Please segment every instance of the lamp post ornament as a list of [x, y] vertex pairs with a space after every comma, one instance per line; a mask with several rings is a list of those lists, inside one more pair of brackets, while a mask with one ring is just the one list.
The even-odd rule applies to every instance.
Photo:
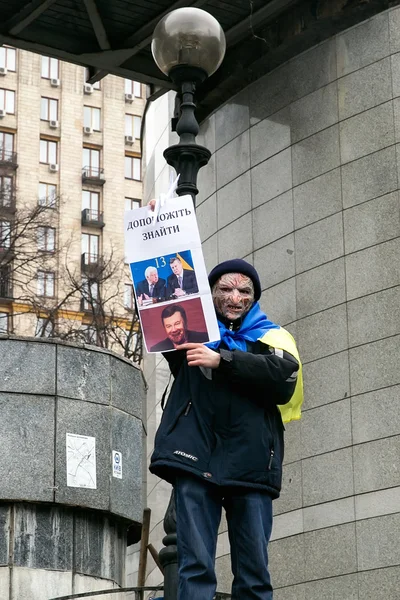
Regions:
[[177, 191], [178, 195], [191, 194], [194, 202], [197, 194], [197, 176], [199, 169], [208, 163], [211, 153], [207, 148], [196, 143], [199, 126], [195, 116], [195, 96], [196, 88], [218, 69], [224, 57], [226, 46], [224, 33], [218, 21], [208, 13], [200, 9], [188, 7], [170, 12], [159, 22], [154, 31], [151, 47], [154, 59], [157, 65], [178, 87], [181, 98], [179, 118], [176, 125], [176, 131], [179, 136], [179, 143], [169, 147], [163, 153], [168, 164], [174, 167], [180, 176]]

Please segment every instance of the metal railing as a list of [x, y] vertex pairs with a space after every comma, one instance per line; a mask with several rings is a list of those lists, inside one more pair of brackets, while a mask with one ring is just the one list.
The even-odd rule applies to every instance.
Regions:
[[0, 165], [5, 165], [14, 167], [14, 168], [18, 166], [17, 157], [17, 152], [10, 151], [3, 148], [0, 148]]
[[89, 182], [97, 184], [103, 185], [105, 181], [104, 173], [104, 169], [102, 168], [90, 166], [84, 166], [82, 169], [82, 182]]
[[[107, 595], [115, 595], [116, 600], [145, 600], [145, 593], [158, 594], [156, 596], [151, 595], [146, 597], [147, 600], [161, 598], [163, 597], [158, 595], [163, 592], [163, 586], [158, 587], [133, 587], [121, 588], [117, 590], [105, 590], [81, 593], [58, 597], [50, 599], [48, 600], [78, 600], [78, 599], [99, 597]], [[231, 600], [231, 595], [226, 593], [217, 592], [213, 600]], [[126, 594], [126, 596], [118, 596], [118, 594]]]
[[[153, 595], [163, 591], [163, 586], [157, 587], [133, 587], [121, 588], [117, 590], [110, 589], [98, 591], [80, 593], [49, 599], [52, 600], [76, 600], [84, 598], [100, 597], [106, 595], [115, 595], [116, 600], [144, 600], [146, 592], [151, 592]], [[127, 594], [127, 596], [118, 596], [118, 594]], [[148, 600], [153, 596], [147, 596]]]
[[86, 252], [81, 255], [81, 265], [82, 269], [87, 270], [93, 268], [100, 267], [101, 265], [101, 257], [97, 254], [89, 252]]
[[82, 225], [94, 225], [98, 227], [103, 227], [104, 225], [103, 217], [103, 213], [97, 210], [87, 208], [82, 210], [82, 214], [81, 221]]

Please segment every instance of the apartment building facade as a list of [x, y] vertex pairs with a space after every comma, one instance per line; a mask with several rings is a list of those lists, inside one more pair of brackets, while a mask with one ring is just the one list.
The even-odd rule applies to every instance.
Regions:
[[[128, 328], [132, 320], [133, 298], [128, 266], [124, 264], [124, 246], [123, 221], [124, 210], [141, 206], [142, 192], [141, 125], [146, 98], [146, 85], [111, 75], [94, 85], [87, 84], [88, 72], [82, 67], [25, 51], [3, 46], [0, 53], [0, 333], [47, 336], [71, 330], [80, 331], [85, 342], [96, 343], [97, 334], [92, 324], [96, 301], [104, 297], [113, 301], [113, 316], [118, 315], [122, 324]], [[107, 294], [101, 294], [102, 281], [96, 282], [96, 273], [103, 272], [108, 260]]]

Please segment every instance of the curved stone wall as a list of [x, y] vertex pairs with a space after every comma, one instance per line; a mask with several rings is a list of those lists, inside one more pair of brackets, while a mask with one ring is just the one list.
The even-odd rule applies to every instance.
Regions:
[[[197, 210], [207, 267], [237, 255], [252, 262], [260, 274], [263, 290], [261, 303], [269, 317], [287, 327], [297, 338], [304, 364], [305, 401], [302, 421], [287, 425], [283, 492], [275, 507], [275, 519], [270, 558], [276, 600], [356, 600], [396, 600], [400, 575], [400, 419], [398, 408], [400, 389], [400, 228], [399, 179], [400, 101], [400, 9], [391, 9], [344, 32], [288, 62], [248, 87], [204, 122], [198, 140], [213, 152], [209, 165], [200, 171]], [[230, 559], [225, 523], [219, 537], [217, 565], [220, 591], [230, 591]], [[165, 484], [154, 481], [148, 496], [159, 514], [166, 495]], [[157, 419], [159, 398], [157, 394], [148, 413]], [[161, 525], [154, 523], [153, 533], [160, 547]]]
[[[112, 588], [125, 583], [125, 561], [128, 527], [132, 526], [138, 530], [142, 517], [142, 456], [143, 440], [142, 407], [144, 396], [144, 382], [141, 371], [131, 363], [112, 353], [90, 346], [78, 346], [57, 341], [1, 336], [0, 341], [0, 528], [4, 533], [0, 538], [0, 600], [40, 600], [65, 594]], [[67, 433], [96, 438], [96, 488], [92, 489], [67, 485]], [[112, 476], [112, 450], [122, 453], [122, 479]]]

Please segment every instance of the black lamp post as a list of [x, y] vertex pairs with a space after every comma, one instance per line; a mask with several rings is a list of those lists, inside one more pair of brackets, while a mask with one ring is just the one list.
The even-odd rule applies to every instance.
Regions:
[[151, 46], [154, 60], [162, 72], [168, 76], [179, 88], [181, 97], [180, 114], [175, 129], [179, 136], [179, 143], [169, 147], [164, 152], [165, 159], [180, 175], [177, 191], [178, 195], [191, 194], [194, 202], [197, 194], [197, 176], [199, 169], [207, 164], [211, 155], [208, 149], [196, 143], [196, 136], [199, 130], [199, 126], [195, 116], [195, 96], [196, 88], [218, 69], [224, 57], [226, 46], [224, 33], [219, 23], [212, 15], [200, 9], [188, 7], [175, 10], [165, 16], [157, 25], [154, 32]]
[[[179, 88], [181, 98], [180, 113], [175, 129], [179, 136], [179, 143], [169, 147], [163, 153], [168, 164], [174, 167], [180, 176], [177, 191], [178, 195], [191, 194], [194, 204], [197, 193], [197, 176], [199, 169], [208, 163], [211, 153], [207, 148], [196, 143], [199, 126], [195, 116], [195, 96], [196, 88], [218, 69], [224, 57], [226, 46], [224, 32], [216, 19], [205, 11], [195, 8], [187, 7], [170, 12], [159, 22], [155, 29], [151, 46], [154, 60], [162, 72], [171, 78]], [[164, 570], [164, 600], [176, 600], [178, 584], [177, 557], [177, 539], [174, 494], [172, 494], [164, 519], [164, 528], [166, 535], [163, 540], [164, 547], [161, 551], [159, 557]]]

